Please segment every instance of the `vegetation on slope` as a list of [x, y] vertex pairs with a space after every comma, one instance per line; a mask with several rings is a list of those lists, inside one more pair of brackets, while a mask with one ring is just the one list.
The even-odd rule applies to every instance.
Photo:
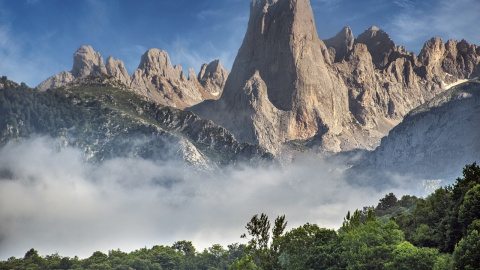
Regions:
[[124, 85], [105, 75], [93, 75], [66, 87], [48, 90], [44, 92], [11, 82], [4, 76], [0, 81], [0, 131], [0, 147], [10, 141], [41, 134], [64, 139], [68, 144], [83, 149], [93, 162], [115, 157], [136, 156], [155, 160], [172, 159], [172, 153], [178, 152], [179, 141], [185, 140], [191, 143], [210, 160], [218, 164], [227, 164], [241, 160], [252, 161], [272, 160], [272, 156], [259, 146], [237, 142], [230, 132], [208, 120], [201, 119], [192, 113], [153, 103], [131, 91], [126, 90]]

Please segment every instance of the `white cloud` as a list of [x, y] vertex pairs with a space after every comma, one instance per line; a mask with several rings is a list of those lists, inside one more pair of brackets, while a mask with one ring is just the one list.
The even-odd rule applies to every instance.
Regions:
[[[157, 164], [143, 159], [114, 159], [99, 165], [92, 165], [82, 162], [82, 152], [72, 148], [65, 148], [59, 151], [51, 147], [57, 144], [52, 139], [39, 138], [15, 143], [11, 143], [0, 150], [0, 174], [6, 179], [0, 179], [0, 260], [12, 256], [21, 257], [29, 249], [33, 247], [43, 255], [57, 252], [61, 255], [86, 257], [96, 250], [106, 251], [119, 248], [128, 251], [157, 244], [170, 245], [179, 240], [191, 240], [199, 250], [217, 243], [224, 245], [241, 241], [239, 235], [243, 233], [246, 222], [255, 214], [264, 212], [273, 217], [286, 213], [290, 228], [309, 222], [328, 228], [339, 228], [346, 212], [362, 206], [373, 205], [388, 192], [392, 191], [399, 195], [407, 193], [404, 189], [387, 187], [383, 190], [349, 184], [342, 174], [343, 162], [310, 157], [299, 158], [296, 163], [284, 168], [251, 168], [247, 166], [227, 169], [220, 176], [183, 178], [185, 168], [177, 163]], [[168, 185], [162, 185], [162, 179], [178, 179]], [[407, 188], [411, 191], [418, 187], [413, 185]]]
[[389, 27], [393, 30], [389, 32], [394, 40], [401, 44], [406, 46], [408, 50], [415, 50], [417, 54], [424, 42], [434, 36], [440, 37], [445, 41], [449, 39], [459, 40], [464, 38], [471, 43], [480, 44], [480, 28], [477, 27], [480, 9], [480, 2], [475, 0], [467, 0], [455, 1], [441, 0], [436, 1], [434, 5], [422, 5], [418, 3], [414, 6], [410, 2], [400, 14], [394, 16]]
[[411, 8], [415, 5], [414, 4], [411, 0], [395, 0], [392, 2], [398, 6], [404, 8]]

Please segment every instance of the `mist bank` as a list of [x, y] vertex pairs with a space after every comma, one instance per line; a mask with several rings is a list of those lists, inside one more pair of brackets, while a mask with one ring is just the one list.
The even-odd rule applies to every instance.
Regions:
[[394, 175], [380, 185], [361, 183], [366, 179], [352, 179], [351, 174], [345, 174], [351, 160], [344, 157], [320, 157], [309, 154], [297, 157], [292, 163], [284, 166], [258, 167], [254, 168], [240, 164], [234, 167], [227, 167], [214, 174], [198, 174], [187, 165], [177, 160], [160, 162], [139, 158], [115, 158], [96, 164], [86, 162], [83, 151], [72, 147], [58, 147], [58, 140], [45, 137], [39, 137], [10, 143], [0, 150], [0, 259], [4, 260], [11, 256], [21, 257], [32, 247], [38, 250], [41, 255], [58, 252], [64, 256], [89, 257], [94, 250], [106, 251], [119, 248], [124, 251], [130, 251], [147, 246], [160, 245], [170, 245], [179, 240], [189, 240], [200, 250], [217, 243], [224, 245], [243, 241], [239, 236], [245, 232], [244, 225], [256, 213], [266, 213], [270, 216], [287, 215], [288, 229], [310, 222], [326, 228], [339, 228], [346, 213], [359, 207], [375, 205], [386, 193], [393, 192], [398, 196], [405, 194], [421, 196], [426, 194], [421, 180], [412, 176]]

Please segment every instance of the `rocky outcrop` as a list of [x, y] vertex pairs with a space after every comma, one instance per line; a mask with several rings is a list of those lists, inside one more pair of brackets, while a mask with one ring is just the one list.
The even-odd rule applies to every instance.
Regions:
[[78, 78], [87, 76], [91, 74], [106, 74], [107, 72], [106, 68], [104, 64], [103, 57], [90, 46], [82, 46], [75, 52], [74, 57], [74, 62], [73, 67], [71, 72], [74, 77]]
[[211, 94], [216, 100], [222, 95], [225, 84], [229, 74], [227, 70], [223, 68], [219, 60], [215, 60], [209, 64], [203, 64], [200, 71], [198, 75], [198, 80], [205, 90]]
[[354, 40], [350, 27], [345, 27], [334, 37], [323, 42], [318, 38], [309, 0], [254, 0], [251, 5], [251, 13], [247, 32], [225, 86], [224, 93], [218, 101], [208, 101], [190, 108], [201, 116], [209, 118], [231, 130], [239, 140], [260, 144], [275, 153], [281, 152], [282, 144], [292, 140], [315, 139], [320, 145], [322, 151], [339, 151], [359, 148], [374, 149], [385, 135], [412, 109], [424, 103], [443, 91], [453, 83], [465, 78], [470, 78], [479, 72], [478, 57], [479, 48], [464, 41], [444, 44], [438, 38], [427, 42], [419, 57], [394, 43], [387, 33], [374, 26], [367, 29]]
[[73, 82], [75, 79], [71, 72], [65, 71], [63, 71], [60, 73], [52, 76], [47, 79], [38, 85], [37, 88], [41, 90], [46, 90], [48, 89], [61, 87]]
[[375, 26], [372, 26], [359, 35], [355, 41], [355, 43], [362, 43], [366, 45], [369, 52], [371, 54], [372, 60], [376, 68], [381, 69], [386, 67], [393, 59], [394, 53], [398, 50], [394, 42], [390, 39], [389, 35], [382, 30]]
[[228, 76], [228, 72], [221, 66], [218, 60], [206, 65], [206, 71], [199, 75], [200, 83], [192, 68], [189, 72], [188, 79], [180, 66], [172, 66], [168, 54], [164, 51], [156, 49], [150, 49], [143, 55], [139, 66], [132, 76], [129, 75], [122, 60], [116, 60], [112, 57], [107, 58], [106, 65], [104, 64], [102, 56], [90, 46], [81, 46], [74, 55], [74, 62], [72, 72], [65, 71], [49, 78], [38, 86], [39, 90], [44, 90], [64, 86], [91, 75], [102, 74], [112, 76], [134, 91], [147, 97], [156, 102], [166, 105], [182, 109], [188, 106], [191, 106], [208, 99], [217, 99], [222, 92], [225, 81]]
[[[74, 54], [73, 58], [74, 60], [72, 71], [64, 71], [58, 74], [52, 76], [37, 86], [38, 89], [45, 90], [64, 86], [73, 82], [77, 79], [86, 77], [89, 75], [104, 74], [116, 77], [127, 85], [129, 84], [128, 75], [125, 69], [123, 62], [120, 60], [115, 61], [115, 60], [109, 58], [107, 61], [107, 68], [104, 63], [103, 57], [90, 46], [81, 46]], [[122, 72], [120, 67], [124, 67]], [[127, 77], [126, 78], [124, 73], [126, 73]]]
[[368, 153], [361, 163], [352, 168], [355, 174], [367, 171], [372, 173], [379, 172], [385, 172], [398, 175], [415, 175], [424, 179], [444, 179], [451, 180], [461, 175], [461, 169], [465, 165], [480, 160], [480, 145], [477, 140], [480, 135], [480, 119], [478, 115], [480, 108], [480, 81], [472, 81], [454, 87], [437, 96], [430, 101], [416, 108], [406, 115], [402, 122], [392, 129], [388, 135], [382, 139], [381, 144], [375, 151]]
[[[459, 42], [450, 40], [445, 43], [438, 37], [435, 37], [426, 42], [422, 50], [419, 55], [418, 59], [422, 66], [419, 69], [418, 75], [426, 79], [433, 80], [443, 79], [444, 83], [451, 83], [457, 78], [474, 78], [480, 76], [480, 50], [478, 46], [469, 44], [467, 41], [463, 40]], [[442, 78], [443, 76], [446, 72], [447, 78]]]
[[210, 118], [233, 132], [238, 140], [254, 143], [258, 143], [273, 152], [279, 152], [282, 142], [298, 139], [305, 139], [318, 135], [324, 137], [325, 147], [332, 150], [340, 150], [335, 137], [343, 131], [343, 125], [349, 122], [347, 89], [338, 76], [327, 65], [323, 55], [327, 50], [326, 46], [318, 37], [309, 0], [282, 0], [274, 1], [258, 0], [252, 2], [248, 29], [225, 86], [224, 93], [218, 101], [202, 103], [190, 109], [202, 116]]
[[131, 79], [127, 71], [123, 62], [124, 61], [122, 61], [118, 59], [116, 60], [111, 56], [107, 58], [106, 65], [106, 73], [116, 78], [126, 85], [130, 85], [131, 81]]
[[211, 95], [204, 90], [196, 80], [188, 80], [182, 70], [181, 66], [172, 66], [169, 56], [165, 51], [157, 49], [149, 49], [142, 57], [139, 67], [134, 72], [130, 86], [139, 93], [159, 103], [178, 108], [183, 108], [200, 102], [206, 99], [212, 99]]
[[329, 54], [334, 57], [331, 62], [341, 62], [353, 48], [354, 42], [355, 40], [351, 28], [348, 26], [342, 29], [335, 37], [325, 40], [324, 41], [325, 45], [330, 49]]

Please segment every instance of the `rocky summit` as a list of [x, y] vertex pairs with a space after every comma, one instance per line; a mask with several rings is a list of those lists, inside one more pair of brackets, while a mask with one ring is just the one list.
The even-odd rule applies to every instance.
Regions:
[[337, 152], [359, 149], [373, 150], [380, 144], [380, 140], [413, 109], [429, 101], [455, 84], [480, 76], [480, 48], [464, 40], [443, 42], [439, 37], [427, 41], [418, 56], [395, 44], [386, 32], [375, 26], [370, 27], [356, 37], [349, 26], [345, 27], [336, 35], [323, 41], [319, 38], [309, 0], [254, 0], [250, 6], [250, 16], [247, 31], [230, 73], [216, 60], [202, 66], [198, 74], [191, 68], [186, 75], [180, 66], [173, 66], [166, 51], [151, 48], [143, 55], [137, 69], [130, 76], [122, 61], [109, 56], [105, 64], [101, 55], [89, 46], [81, 46], [74, 55], [73, 70], [62, 72], [49, 78], [37, 87], [42, 90], [73, 84], [90, 75], [101, 74], [111, 76], [131, 90], [159, 104], [192, 111], [201, 117], [209, 119], [231, 131], [237, 140], [260, 145], [276, 155], [305, 143], [321, 152]]
[[310, 138], [318, 134], [340, 134], [343, 124], [349, 122], [347, 88], [325, 59], [327, 48], [318, 36], [311, 8], [309, 1], [264, 1], [252, 1], [250, 19], [246, 35], [233, 65], [231, 73], [226, 83], [223, 95], [218, 101], [202, 103], [190, 109], [202, 116], [212, 119], [233, 132], [239, 140], [261, 144], [273, 152], [278, 152], [282, 143], [290, 140]]
[[322, 41], [318, 36], [309, 0], [256, 0], [251, 3], [251, 11], [247, 32], [224, 88], [223, 96], [217, 101], [208, 100], [188, 109], [210, 119], [232, 131], [239, 140], [262, 145], [274, 153], [280, 153], [286, 142], [311, 140], [316, 142], [320, 151], [335, 152], [359, 148], [373, 149], [379, 145], [381, 139], [411, 110], [444, 91], [452, 84], [461, 80], [479, 76], [480, 48], [465, 41], [443, 43], [440, 39], [434, 38], [426, 43], [418, 57], [401, 46], [397, 46], [387, 33], [374, 26], [367, 29], [355, 39], [349, 26], [342, 29], [335, 37]]
[[[402, 175], [406, 173], [425, 179], [453, 179], [461, 174], [463, 164], [471, 163], [479, 160], [480, 146], [477, 139], [480, 135], [480, 119], [478, 115], [480, 108], [480, 81], [472, 80], [448, 89], [431, 100], [409, 112], [405, 117], [402, 122], [393, 128], [386, 137], [382, 138], [381, 145], [373, 151], [367, 152], [365, 157], [351, 169], [354, 175], [365, 173], [371, 175], [379, 174]], [[389, 179], [385, 175], [381, 177], [368, 177], [372, 179]]]
[[112, 76], [134, 91], [158, 103], [182, 109], [186, 107], [194, 105], [208, 99], [217, 99], [222, 92], [228, 73], [222, 66], [218, 60], [202, 67], [202, 71], [198, 75], [198, 80], [193, 69], [190, 69], [188, 79], [180, 66], [173, 66], [168, 55], [165, 51], [157, 49], [149, 49], [142, 57], [139, 66], [135, 71], [131, 77], [128, 73], [122, 60], [116, 60], [110, 56], [107, 60], [105, 66], [102, 56], [90, 46], [81, 46], [74, 55], [74, 63], [71, 71], [64, 71], [49, 78], [40, 84], [37, 88], [44, 90], [64, 86], [89, 75], [97, 75], [102, 74]]

